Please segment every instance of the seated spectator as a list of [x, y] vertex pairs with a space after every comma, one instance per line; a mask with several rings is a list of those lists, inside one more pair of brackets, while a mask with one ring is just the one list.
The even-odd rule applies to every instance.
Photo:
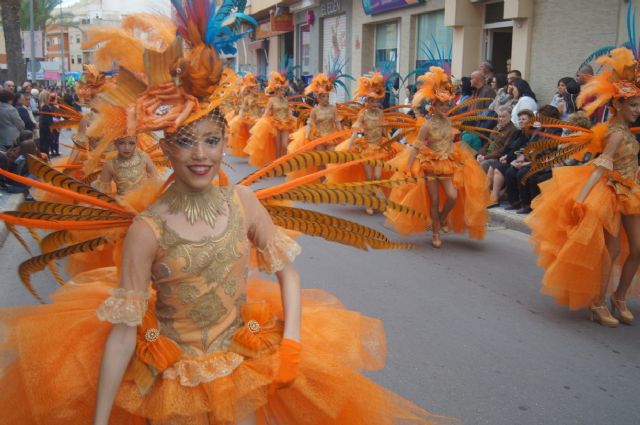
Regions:
[[509, 106], [510, 108], [513, 99], [511, 95], [508, 90], [508, 85], [507, 78], [505, 74], [495, 74], [491, 82], [491, 86], [496, 92], [496, 96], [493, 102], [489, 105], [489, 109], [497, 113], [504, 106]]
[[30, 112], [30, 107], [28, 97], [22, 92], [20, 92], [15, 95], [13, 102], [13, 106], [17, 109], [18, 113], [24, 124], [24, 128], [29, 131], [34, 131], [36, 127], [36, 123], [34, 118]]
[[[504, 174], [505, 178], [505, 185], [508, 198], [510, 205], [504, 210], [517, 210], [517, 214], [527, 214], [531, 212], [531, 204], [532, 196], [538, 195], [531, 188], [524, 180], [524, 176], [528, 174], [531, 167], [530, 159], [522, 151], [516, 158]], [[544, 105], [538, 112], [538, 117], [545, 117], [555, 119], [559, 119], [559, 112], [557, 108], [550, 105]], [[546, 136], [540, 135], [538, 131], [532, 130], [529, 142], [523, 146], [523, 150], [529, 143], [534, 143], [541, 140], [545, 140]], [[561, 130], [553, 128], [545, 129], [546, 133], [560, 135]], [[553, 149], [542, 153], [551, 153]], [[536, 177], [535, 181], [543, 181]], [[531, 127], [536, 128], [536, 123]]]
[[491, 62], [487, 61], [482, 61], [484, 62], [481, 62], [478, 68], [483, 74], [486, 84], [490, 85], [494, 77], [494, 68]]
[[14, 98], [14, 93], [3, 88], [0, 92], [0, 150], [5, 151], [13, 146], [21, 131], [25, 129], [25, 124], [21, 118], [17, 110], [11, 104]]
[[483, 145], [482, 139], [476, 134], [471, 132], [463, 131], [461, 135], [461, 141], [467, 145], [467, 146], [473, 150], [473, 153], [477, 153], [481, 149]]
[[537, 101], [535, 95], [526, 81], [522, 79], [515, 79], [511, 85], [513, 98], [516, 102], [512, 111], [512, 122], [519, 127], [519, 113], [524, 110], [528, 110], [534, 113], [537, 111]]
[[[33, 132], [24, 129], [17, 140], [16, 145], [5, 152], [0, 152], [0, 168], [18, 175], [25, 176], [30, 175], [27, 163], [27, 159], [29, 155], [33, 155], [42, 159], [47, 160], [38, 151], [33, 140]], [[32, 199], [28, 194], [29, 187], [3, 177], [0, 180], [0, 188], [5, 191], [11, 193], [24, 193], [27, 200]]]
[[500, 193], [504, 186], [505, 180], [505, 175], [507, 170], [516, 159], [519, 153], [529, 141], [530, 134], [528, 125], [530, 120], [534, 118], [534, 113], [530, 110], [520, 110], [518, 115], [519, 123], [519, 130], [515, 131], [510, 139], [500, 152], [498, 163], [494, 166], [490, 166], [487, 174], [489, 179], [491, 192], [491, 203], [488, 208], [496, 207], [500, 205], [499, 198]]
[[522, 73], [518, 70], [509, 70], [507, 76], [508, 84], [512, 84], [515, 80], [520, 79], [522, 79]]
[[[455, 104], [460, 104], [472, 98], [473, 92], [473, 88], [471, 83], [471, 79], [468, 77], [462, 77], [460, 81], [459, 90], [459, 97]], [[460, 110], [460, 113], [465, 111], [464, 110]]]
[[561, 119], [566, 120], [570, 114], [576, 112], [575, 96], [570, 93], [567, 89], [574, 83], [576, 83], [574, 79], [570, 77], [563, 77], [558, 82], [557, 87], [557, 91], [552, 100], [550, 105], [559, 109]]
[[495, 97], [497, 92], [489, 86], [484, 78], [482, 71], [478, 70], [472, 72], [470, 78], [473, 89], [473, 98], [486, 98], [491, 100], [480, 102], [475, 106], [482, 109], [488, 108], [491, 103]]
[[491, 133], [489, 137], [490, 141], [487, 143], [479, 150], [476, 158], [483, 168], [486, 173], [492, 165], [495, 169], [497, 167], [502, 150], [507, 143], [513, 136], [517, 129], [511, 121], [511, 109], [507, 106], [503, 106], [498, 111], [498, 121], [495, 130], [499, 133]]

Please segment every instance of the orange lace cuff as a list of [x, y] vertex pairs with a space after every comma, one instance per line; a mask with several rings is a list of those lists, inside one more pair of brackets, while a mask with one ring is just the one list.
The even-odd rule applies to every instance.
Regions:
[[141, 323], [147, 309], [147, 304], [150, 297], [150, 292], [142, 292], [121, 288], [115, 288], [110, 291], [111, 295], [101, 304], [97, 311], [98, 318], [103, 321], [107, 321], [116, 324], [124, 324], [128, 326], [139, 326]]
[[260, 270], [270, 274], [280, 271], [285, 267], [286, 261], [293, 262], [296, 257], [301, 253], [301, 248], [294, 240], [284, 233], [281, 229], [277, 229], [272, 239], [262, 248], [257, 248], [258, 258], [258, 265]]

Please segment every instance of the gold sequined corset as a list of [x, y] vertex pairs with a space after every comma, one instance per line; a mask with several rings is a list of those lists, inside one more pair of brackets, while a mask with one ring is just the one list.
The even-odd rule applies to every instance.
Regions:
[[272, 103], [273, 111], [273, 115], [277, 118], [281, 120], [286, 120], [290, 118], [289, 104], [287, 100], [283, 100], [279, 98], [273, 98]]
[[118, 195], [123, 195], [132, 190], [138, 187], [145, 181], [147, 176], [145, 159], [142, 152], [136, 151], [131, 158], [126, 159], [122, 159], [118, 157], [114, 158], [111, 162], [114, 174], [113, 178], [116, 185], [116, 191]]
[[229, 207], [228, 226], [219, 236], [205, 237], [198, 241], [187, 240], [168, 227], [164, 220], [148, 211], [140, 214], [151, 219], [157, 229], [160, 249], [152, 267], [152, 284], [157, 293], [156, 311], [161, 333], [178, 343], [185, 354], [197, 356], [212, 353], [224, 348], [229, 339], [242, 324], [238, 307], [244, 302], [246, 291], [246, 278], [248, 247], [243, 217], [239, 201], [230, 189], [224, 189]]
[[428, 148], [433, 151], [444, 154], [451, 154], [454, 150], [454, 146], [453, 144], [455, 132], [449, 120], [444, 117], [434, 116], [427, 120], [428, 121], [424, 124], [427, 128], [427, 138]]
[[382, 111], [376, 113], [372, 113], [368, 109], [363, 112], [363, 128], [368, 144], [378, 144], [382, 141], [384, 133], [384, 127], [381, 126], [384, 115]]
[[251, 117], [256, 119], [261, 117], [263, 113], [263, 107], [258, 96], [256, 95], [251, 95], [247, 100], [247, 107], [248, 113]]
[[[640, 147], [636, 138], [627, 128], [624, 128], [624, 138], [613, 156], [613, 171], [618, 173], [625, 179], [629, 179], [637, 183], [638, 181], [637, 175], [638, 171], [638, 154]], [[612, 124], [611, 128], [616, 129], [621, 128]]]
[[332, 107], [316, 107], [315, 118], [316, 116], [315, 124], [316, 124], [315, 128], [317, 136], [322, 136], [330, 133], [337, 130], [334, 117], [335, 117], [334, 110]]

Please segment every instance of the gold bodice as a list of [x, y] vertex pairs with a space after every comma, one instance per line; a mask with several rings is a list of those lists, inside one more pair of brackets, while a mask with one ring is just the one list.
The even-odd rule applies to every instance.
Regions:
[[257, 119], [261, 117], [263, 113], [263, 106], [259, 96], [252, 93], [245, 96], [245, 106], [244, 104], [245, 111], [250, 116]]
[[424, 125], [426, 128], [426, 141], [428, 148], [436, 152], [447, 154], [454, 152], [454, 147], [453, 143], [455, 135], [455, 131], [450, 122], [446, 117], [437, 116], [433, 116], [428, 119]]
[[599, 158], [594, 161], [598, 162], [611, 160], [611, 167], [607, 167], [620, 174], [625, 179], [629, 179], [638, 182], [638, 155], [640, 148], [638, 141], [628, 128], [624, 126], [612, 124], [609, 131], [621, 131], [623, 134], [623, 140], [617, 148], [615, 152], [609, 158], [604, 154]]
[[369, 144], [376, 144], [380, 143], [384, 135], [384, 127], [382, 127], [382, 122], [384, 118], [384, 114], [382, 110], [376, 109], [375, 110], [365, 109], [362, 113], [362, 124], [366, 139]]
[[125, 159], [117, 157], [111, 160], [111, 164], [113, 172], [113, 179], [116, 185], [116, 193], [121, 196], [143, 184], [147, 177], [146, 164], [145, 158], [143, 153], [139, 151], [136, 151], [131, 158]]
[[204, 237], [197, 241], [185, 239], [167, 225], [163, 219], [148, 210], [142, 214], [156, 231], [160, 248], [152, 267], [152, 285], [157, 294], [156, 311], [161, 333], [176, 342], [187, 355], [200, 355], [212, 353], [222, 348], [234, 332], [242, 325], [239, 308], [245, 297], [248, 244], [241, 205], [231, 188], [215, 188], [223, 192], [223, 198], [228, 206], [228, 224], [220, 235]]
[[287, 100], [283, 98], [279, 97], [273, 97], [271, 101], [272, 103], [272, 107], [273, 115], [277, 118], [281, 120], [287, 120], [290, 116], [289, 104]]
[[320, 106], [319, 105], [315, 107], [315, 128], [318, 136], [322, 136], [328, 134], [337, 130], [335, 120], [335, 109], [334, 105]]

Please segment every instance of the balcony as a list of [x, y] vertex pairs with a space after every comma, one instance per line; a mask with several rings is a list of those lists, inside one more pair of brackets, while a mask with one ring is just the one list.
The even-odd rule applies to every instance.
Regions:
[[269, 11], [277, 6], [287, 7], [299, 2], [299, 0], [251, 0], [251, 5], [247, 8], [246, 13], [258, 20], [266, 18], [269, 16]]

